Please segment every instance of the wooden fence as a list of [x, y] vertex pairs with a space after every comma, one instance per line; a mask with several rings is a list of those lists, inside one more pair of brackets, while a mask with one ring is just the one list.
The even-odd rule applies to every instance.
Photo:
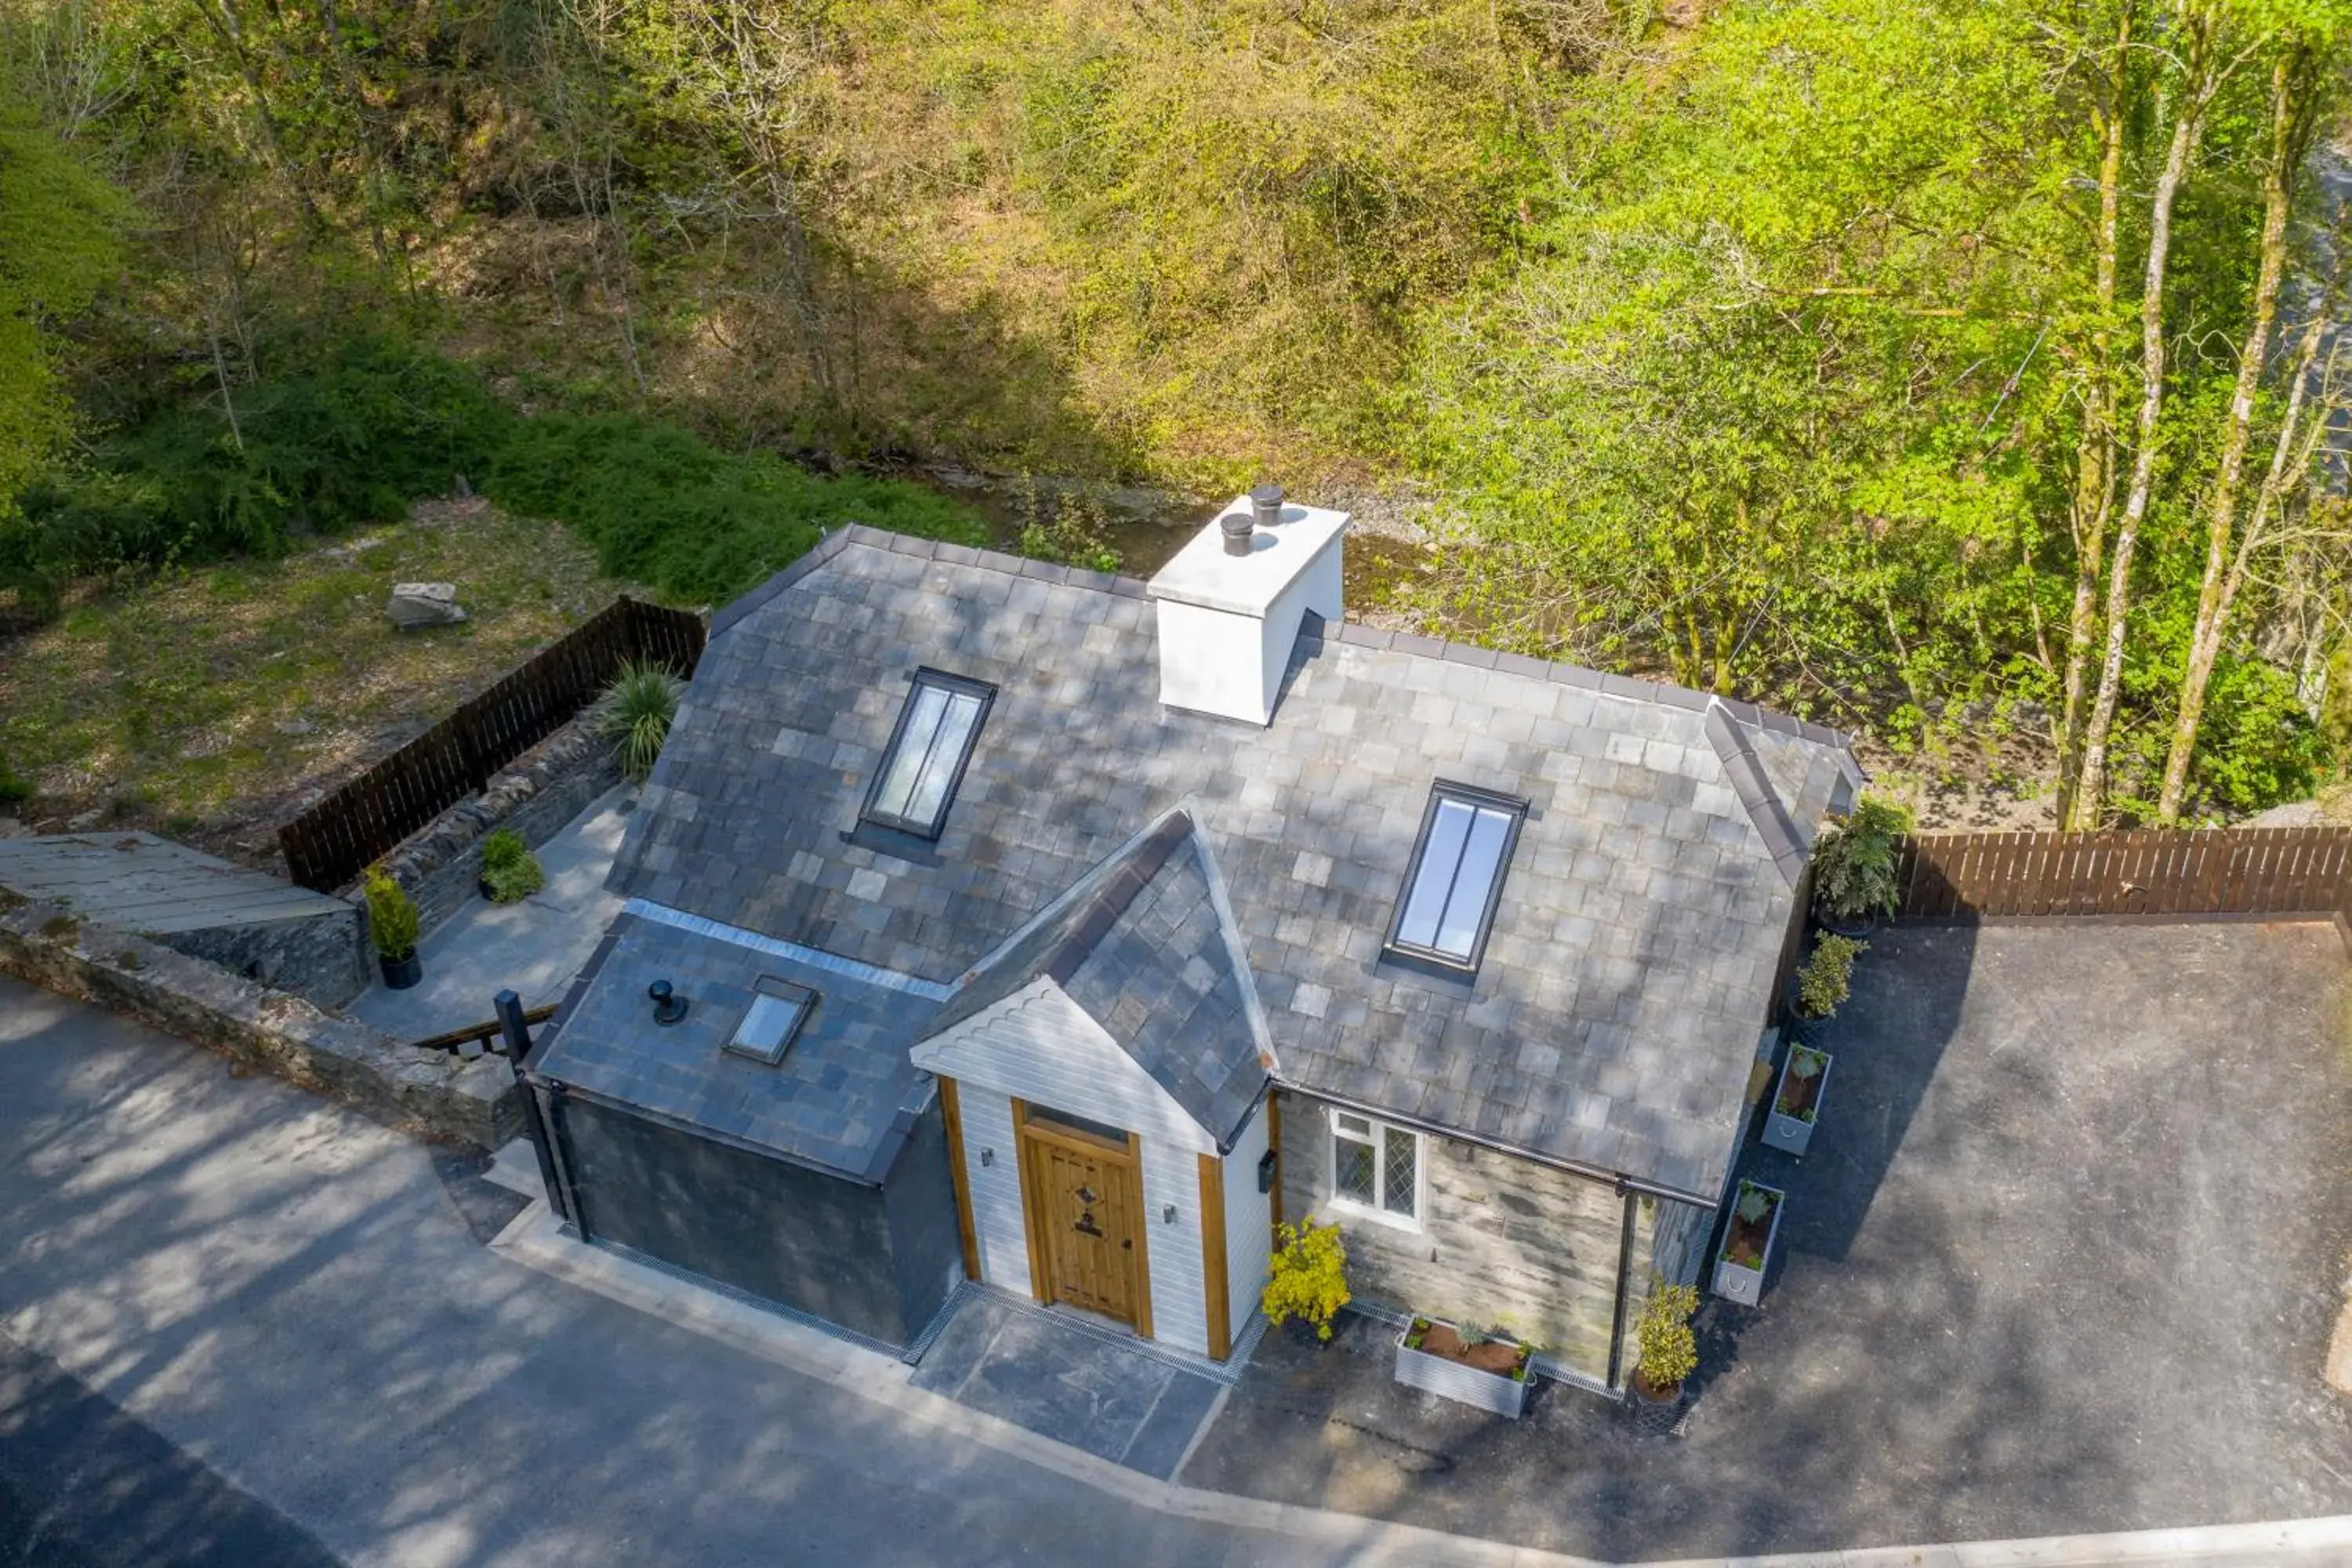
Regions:
[[2068, 835], [2053, 831], [1923, 835], [1903, 839], [1896, 860], [1901, 891], [1896, 918], [1965, 920], [1982, 917], [2266, 915], [2330, 915], [2346, 904], [2352, 870], [2352, 827], [2119, 831]]
[[625, 659], [652, 660], [690, 676], [702, 651], [706, 633], [699, 616], [622, 597], [427, 731], [280, 828], [279, 840], [290, 878], [299, 885], [332, 892], [459, 800], [482, 789], [498, 771], [558, 729], [596, 698]]

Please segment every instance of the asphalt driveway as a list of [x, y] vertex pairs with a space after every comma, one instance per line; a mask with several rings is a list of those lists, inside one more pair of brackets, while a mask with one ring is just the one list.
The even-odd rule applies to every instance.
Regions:
[[1346, 1561], [1359, 1553], [1145, 1509], [523, 1268], [482, 1246], [513, 1201], [471, 1173], [484, 1162], [427, 1148], [272, 1079], [232, 1077], [223, 1058], [0, 977], [0, 1560], [94, 1568], [178, 1568], [184, 1564], [536, 1565], [929, 1564], [951, 1559], [1177, 1568]]
[[1753, 1147], [1742, 1169], [1791, 1194], [1762, 1308], [1706, 1307], [1699, 1395], [1680, 1438], [1643, 1438], [1601, 1399], [1552, 1386], [1516, 1426], [1395, 1388], [1388, 1333], [1359, 1320], [1327, 1351], [1276, 1334], [1181, 1477], [1184, 1482], [1613, 1559], [1738, 1553], [2246, 1521], [2352, 1512], [2352, 1405], [2319, 1379], [2352, 1248], [2352, 995], [2342, 942], [2326, 925], [1906, 928], [1877, 935], [1830, 1046], [1838, 1057], [1811, 1155], [1801, 1162]]

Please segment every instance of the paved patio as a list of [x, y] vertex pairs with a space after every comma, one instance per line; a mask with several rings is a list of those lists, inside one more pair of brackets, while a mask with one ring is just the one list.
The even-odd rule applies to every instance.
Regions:
[[1642, 1437], [1603, 1400], [1548, 1385], [1523, 1424], [1496, 1421], [1395, 1387], [1389, 1331], [1354, 1319], [1328, 1350], [1274, 1334], [1181, 1477], [1186, 1483], [1613, 1559], [1787, 1551], [2242, 1521], [2352, 1512], [2352, 1405], [2319, 1381], [2352, 1241], [2352, 999], [2342, 942], [2324, 924], [1906, 928], [1876, 936], [1831, 1046], [1838, 1058], [1811, 1153], [1803, 1163], [1753, 1147], [1742, 1170], [1790, 1190], [1790, 1207], [1761, 1310], [1707, 1303], [1698, 1397], [1680, 1438]]
[[512, 986], [529, 1007], [558, 1002], [592, 953], [624, 901], [603, 888], [635, 800], [632, 786], [622, 785], [602, 796], [536, 852], [547, 878], [541, 891], [518, 903], [499, 906], [474, 897], [420, 945], [425, 975], [419, 985], [401, 992], [373, 985], [344, 1010], [403, 1039], [417, 1039], [488, 1019], [497, 992]]
[[1113, 1334], [987, 1289], [962, 1291], [945, 1330], [925, 1353], [910, 1382], [923, 1388], [1159, 1479], [1171, 1479], [1220, 1392], [1220, 1382]]

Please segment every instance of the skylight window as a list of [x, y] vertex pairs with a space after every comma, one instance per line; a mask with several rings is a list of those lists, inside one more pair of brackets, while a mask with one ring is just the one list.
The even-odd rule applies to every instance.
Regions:
[[756, 981], [754, 997], [724, 1049], [773, 1067], [782, 1059], [818, 997], [815, 990], [778, 978], [762, 976]]
[[1442, 782], [1433, 789], [1389, 939], [1391, 951], [1461, 969], [1475, 971], [1489, 934], [1504, 876], [1527, 805], [1524, 801]]
[[932, 670], [919, 670], [862, 814], [866, 820], [927, 838], [938, 838], [994, 693], [993, 687]]

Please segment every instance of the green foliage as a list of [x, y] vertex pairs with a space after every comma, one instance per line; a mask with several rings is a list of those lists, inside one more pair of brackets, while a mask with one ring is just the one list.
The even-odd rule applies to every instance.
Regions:
[[669, 599], [722, 603], [754, 585], [811, 548], [824, 529], [856, 521], [888, 531], [976, 545], [989, 542], [984, 524], [967, 509], [909, 482], [861, 478], [823, 479], [763, 452], [724, 454], [681, 428], [627, 413], [589, 416], [548, 414], [520, 423], [490, 468], [484, 491], [510, 510], [560, 519], [582, 532], [608, 573], [650, 584]]
[[614, 741], [625, 775], [640, 784], [650, 776], [672, 725], [683, 694], [684, 683], [667, 668], [653, 662], [625, 661], [590, 714], [594, 732]]
[[90, 461], [27, 489], [14, 542], [51, 591], [70, 576], [136, 563], [192, 563], [237, 555], [274, 556], [284, 552], [299, 535], [396, 519], [415, 497], [446, 492], [458, 474], [480, 474], [513, 420], [473, 374], [442, 357], [394, 340], [363, 337], [337, 344], [302, 369], [233, 392], [233, 405], [201, 393], [165, 404], [144, 420], [98, 441]]
[[1739, 1219], [1749, 1225], [1759, 1223], [1771, 1212], [1775, 1200], [1769, 1192], [1742, 1179], [1734, 1210]]
[[1118, 573], [1123, 562], [1108, 536], [1108, 522], [1100, 506], [1087, 497], [1066, 497], [1052, 502], [1041, 501], [1034, 484], [1024, 477], [1024, 522], [1017, 542], [1021, 553], [1034, 558], [1103, 573]]
[[545, 880], [542, 868], [517, 832], [501, 827], [486, 836], [481, 846], [482, 879], [488, 888], [491, 902], [501, 904], [518, 902], [542, 889]]
[[1867, 949], [1868, 943], [1825, 932], [1816, 939], [1812, 951], [1798, 973], [1796, 1009], [1801, 1017], [1819, 1020], [1831, 1017], [1849, 996], [1853, 965], [1857, 956]]
[[1346, 1249], [1338, 1224], [1280, 1224], [1260, 1304], [1269, 1323], [1278, 1328], [1296, 1316], [1313, 1326], [1319, 1340], [1330, 1340], [1334, 1317], [1351, 1299], [1346, 1281]]
[[15, 773], [5, 753], [0, 753], [0, 806], [12, 807], [22, 804], [30, 798], [33, 792], [32, 785]]
[[1913, 826], [1910, 813], [1895, 803], [1864, 794], [1846, 816], [1833, 820], [1817, 843], [1812, 862], [1814, 906], [1830, 918], [1847, 921], [1893, 913], [1900, 891], [1895, 876], [1895, 842]]
[[371, 940], [380, 957], [395, 962], [415, 953], [419, 937], [419, 915], [414, 901], [381, 864], [368, 868], [363, 882]]
[[1638, 1347], [1637, 1369], [1650, 1390], [1662, 1394], [1675, 1390], [1697, 1369], [1696, 1342], [1689, 1321], [1700, 1306], [1697, 1292], [1692, 1286], [1654, 1282], [1635, 1330]]

